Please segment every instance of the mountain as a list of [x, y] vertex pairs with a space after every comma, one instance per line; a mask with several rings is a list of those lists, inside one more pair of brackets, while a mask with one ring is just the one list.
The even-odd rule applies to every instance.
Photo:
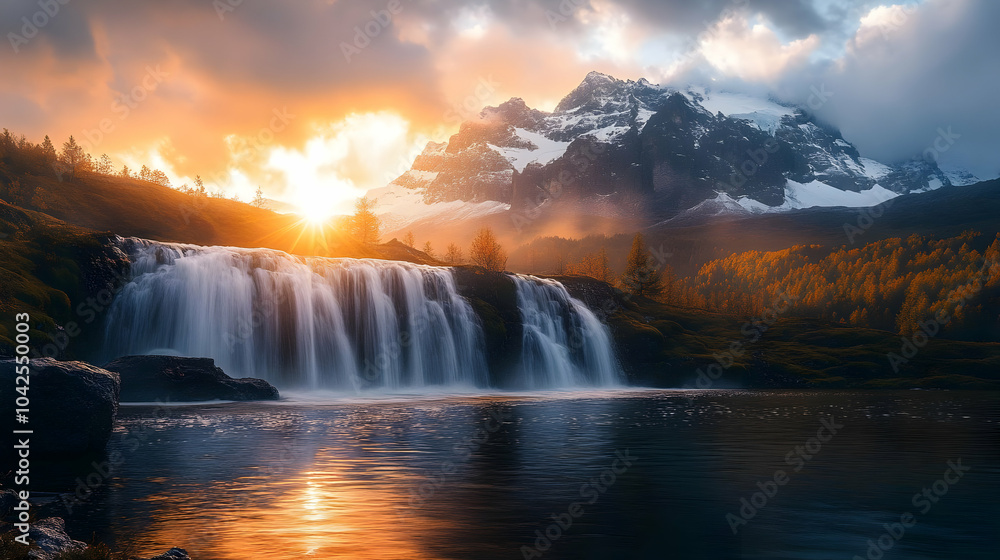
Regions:
[[866, 158], [834, 128], [810, 118], [808, 111], [770, 99], [694, 86], [678, 89], [645, 81], [621, 80], [593, 71], [549, 113], [531, 108], [519, 97], [483, 110], [477, 119], [468, 121], [445, 143], [430, 143], [409, 169], [387, 186], [368, 193], [379, 199], [389, 230], [506, 213], [516, 229], [569, 216], [629, 220], [632, 225], [646, 226], [678, 218], [724, 214], [757, 214], [820, 206], [870, 207], [894, 196], [978, 181], [966, 172], [943, 172], [935, 162], [918, 159], [891, 165]]

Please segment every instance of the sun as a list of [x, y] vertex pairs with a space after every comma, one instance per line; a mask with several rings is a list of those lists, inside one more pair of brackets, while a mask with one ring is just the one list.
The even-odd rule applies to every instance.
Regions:
[[326, 206], [322, 204], [304, 202], [298, 204], [298, 214], [302, 216], [309, 223], [315, 225], [319, 225], [327, 223], [333, 218], [336, 213]]
[[297, 188], [294, 202], [298, 210], [297, 213], [310, 223], [316, 225], [328, 223], [338, 212], [338, 205], [333, 190], [323, 185], [313, 185]]

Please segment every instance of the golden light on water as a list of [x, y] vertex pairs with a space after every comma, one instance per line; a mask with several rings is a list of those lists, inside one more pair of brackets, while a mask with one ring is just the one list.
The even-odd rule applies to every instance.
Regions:
[[[367, 480], [363, 473], [355, 472], [350, 476], [337, 474], [345, 469], [365, 470], [365, 463], [331, 457], [331, 451], [324, 451], [310, 470], [301, 473], [243, 477], [232, 482], [216, 483], [217, 490], [152, 495], [147, 500], [156, 504], [147, 531], [136, 539], [144, 553], [158, 553], [173, 545], [185, 548], [193, 558], [210, 558], [222, 560], [245, 560], [265, 555], [269, 558], [342, 558], [381, 560], [397, 558], [434, 558], [433, 554], [422, 548], [420, 536], [445, 529], [442, 524], [420, 514], [409, 505], [410, 496], [400, 491], [401, 486], [385, 482], [386, 477], [400, 479], [402, 472], [388, 473], [383, 464], [379, 480]], [[223, 496], [223, 500], [213, 504], [205, 504], [205, 495]]]

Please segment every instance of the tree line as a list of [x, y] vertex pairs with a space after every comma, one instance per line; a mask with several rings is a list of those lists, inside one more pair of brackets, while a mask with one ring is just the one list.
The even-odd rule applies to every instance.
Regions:
[[[41, 175], [51, 173], [61, 180], [66, 178], [74, 179], [83, 173], [92, 173], [104, 176], [135, 180], [170, 188], [174, 188], [166, 172], [143, 165], [138, 171], [130, 169], [126, 163], [120, 170], [115, 171], [111, 157], [106, 153], [97, 158], [86, 152], [71, 134], [59, 151], [47, 134], [41, 143], [32, 143], [23, 135], [14, 135], [5, 128], [0, 136], [0, 198], [19, 206], [27, 206], [41, 210], [45, 209], [44, 197], [37, 187], [23, 186], [16, 175], [30, 174]], [[242, 203], [238, 195], [227, 197], [222, 190], [208, 192], [200, 176], [196, 176], [193, 187], [185, 184], [175, 189], [190, 195], [229, 199]], [[259, 186], [249, 205], [260, 208], [267, 208], [267, 201]]]

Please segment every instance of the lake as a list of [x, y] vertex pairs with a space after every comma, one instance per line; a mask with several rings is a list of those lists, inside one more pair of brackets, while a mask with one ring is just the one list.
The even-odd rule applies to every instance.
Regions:
[[996, 559], [1000, 529], [1000, 394], [938, 391], [875, 392], [626, 390], [593, 392], [345, 398], [295, 393], [276, 403], [211, 403], [173, 406], [123, 405], [108, 451], [113, 461], [106, 478], [92, 476], [95, 488], [65, 516], [75, 538], [96, 538], [148, 555], [179, 545], [197, 559], [302, 558], [404, 559], [608, 559], [673, 558], [860, 559]]

